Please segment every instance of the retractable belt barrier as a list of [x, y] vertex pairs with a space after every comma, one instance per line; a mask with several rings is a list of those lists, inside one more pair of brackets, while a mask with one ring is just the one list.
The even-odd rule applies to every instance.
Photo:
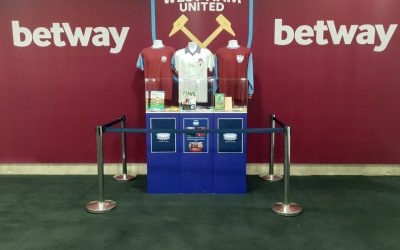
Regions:
[[[284, 133], [284, 142], [285, 146], [284, 155], [284, 192], [283, 202], [274, 203], [271, 208], [276, 214], [284, 216], [294, 216], [299, 215], [302, 211], [302, 207], [295, 203], [290, 203], [289, 194], [290, 162], [290, 149], [291, 131], [289, 126], [278, 120], [273, 113], [270, 117], [271, 124], [271, 128], [259, 128], [237, 129], [206, 129], [202, 130], [184, 129], [158, 129], [126, 128], [126, 119], [125, 115], [109, 123], [96, 127], [97, 151], [98, 179], [98, 200], [90, 202], [86, 205], [86, 210], [91, 213], [99, 214], [108, 212], [116, 208], [117, 204], [114, 200], [104, 200], [104, 170], [103, 147], [103, 133], [121, 133], [122, 137], [122, 158], [123, 174], [114, 176], [114, 179], [120, 181], [128, 181], [133, 179], [137, 176], [132, 176], [127, 174], [126, 141], [126, 133], [171, 133], [175, 134], [194, 133], [245, 133], [250, 134], [271, 133], [270, 145], [271, 149], [269, 168], [269, 175], [261, 177], [270, 182], [281, 180], [283, 176], [278, 176], [274, 175], [274, 155], [275, 133]], [[111, 127], [120, 123], [121, 129]], [[281, 128], [276, 128], [275, 123], [281, 126]]]
[[[273, 182], [280, 181], [284, 178], [280, 175], [275, 175], [274, 172], [274, 159], [275, 139], [275, 134], [276, 133], [272, 132], [270, 138], [270, 155], [269, 170], [269, 174], [265, 176], [260, 177], [270, 182]], [[284, 128], [286, 125], [280, 121], [276, 118], [275, 114], [271, 114], [270, 117], [270, 122], [271, 128], [273, 128], [274, 129], [276, 125], [275, 126], [276, 123], [280, 126]]]

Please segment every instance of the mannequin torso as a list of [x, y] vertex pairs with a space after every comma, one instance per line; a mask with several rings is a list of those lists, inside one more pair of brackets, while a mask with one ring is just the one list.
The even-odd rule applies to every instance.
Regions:
[[198, 48], [198, 46], [196, 42], [189, 42], [188, 45], [188, 50], [192, 53], [194, 53]]
[[237, 40], [230, 40], [228, 43], [227, 48], [231, 49], [235, 49], [240, 48], [240, 45], [239, 45]]
[[155, 40], [154, 39], [153, 44], [151, 47], [154, 49], [157, 49], [165, 47], [164, 46], [163, 41], [161, 40]]

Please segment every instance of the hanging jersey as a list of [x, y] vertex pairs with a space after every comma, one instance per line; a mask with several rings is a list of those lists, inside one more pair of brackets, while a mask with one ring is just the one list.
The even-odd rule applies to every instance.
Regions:
[[[244, 102], [249, 94], [252, 95], [254, 91], [253, 70], [252, 55], [250, 49], [245, 47], [241, 47], [234, 49], [225, 47], [217, 50], [216, 57], [216, 68], [215, 73], [218, 79], [218, 89], [220, 93], [224, 93], [226, 97], [227, 96], [231, 96], [236, 101]], [[247, 83], [249, 85], [247, 88]]]
[[143, 49], [140, 54], [137, 63], [137, 67], [143, 71], [146, 82], [146, 91], [165, 91], [165, 100], [172, 100], [173, 76], [171, 67], [172, 63], [172, 58], [174, 54], [175, 50], [174, 48], [166, 46], [160, 48], [151, 48], [151, 47]]
[[178, 72], [179, 80], [179, 102], [181, 103], [183, 99], [183, 92], [185, 91], [196, 92], [196, 101], [200, 103], [208, 102], [208, 71], [212, 71], [214, 67], [214, 63], [213, 54], [207, 49], [198, 47], [196, 51], [192, 52], [187, 48], [179, 50], [175, 53], [174, 60], [174, 69]]

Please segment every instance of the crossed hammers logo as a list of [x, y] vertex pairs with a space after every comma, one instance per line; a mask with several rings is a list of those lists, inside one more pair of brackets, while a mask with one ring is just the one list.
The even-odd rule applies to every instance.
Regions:
[[188, 30], [185, 26], [189, 19], [184, 15], [182, 14], [173, 24], [173, 28], [170, 33], [169, 36], [170, 37], [177, 33], [178, 31], [182, 31], [190, 40], [197, 43], [201, 48], [205, 48], [224, 30], [233, 36], [235, 36], [235, 32], [233, 30], [231, 26], [231, 22], [221, 14], [216, 18], [216, 20], [219, 25], [219, 27], [203, 42], [200, 41], [193, 33]]

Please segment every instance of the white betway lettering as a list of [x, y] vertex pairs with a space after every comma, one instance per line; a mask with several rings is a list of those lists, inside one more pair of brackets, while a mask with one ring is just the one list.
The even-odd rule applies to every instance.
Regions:
[[31, 32], [28, 28], [20, 26], [19, 21], [12, 21], [12, 29], [14, 46], [21, 47], [28, 47], [32, 42], [40, 47], [45, 47], [49, 46], [53, 43], [56, 47], [64, 47], [68, 44], [73, 47], [79, 46], [87, 47], [90, 42], [95, 46], [110, 47], [111, 45], [110, 40], [114, 41], [114, 47], [110, 48], [110, 53], [117, 54], [122, 50], [125, 41], [130, 27], [123, 27], [119, 34], [116, 27], [95, 27], [97, 28], [89, 27], [84, 28], [76, 27], [75, 29], [71, 29], [69, 23], [53, 23], [51, 28], [39, 27]]
[[[318, 20], [315, 26], [302, 25], [295, 29], [288, 25], [283, 25], [283, 19], [275, 19], [275, 29], [274, 44], [279, 45], [289, 45], [295, 40], [300, 45], [309, 45], [315, 42], [319, 45], [326, 45], [330, 43], [324, 34], [329, 33], [333, 45], [339, 45], [343, 43], [347, 45], [352, 44], [355, 39], [356, 44], [364, 45], [369, 44], [374, 45], [374, 52], [381, 52], [385, 50], [390, 42], [396, 29], [397, 29], [398, 24], [390, 24], [386, 31], [382, 24], [370, 25], [371, 24], [357, 25], [351, 25], [348, 28], [346, 25], [342, 25], [337, 28], [334, 21], [331, 20], [325, 21]], [[379, 37], [379, 45], [376, 41], [376, 37]]]

